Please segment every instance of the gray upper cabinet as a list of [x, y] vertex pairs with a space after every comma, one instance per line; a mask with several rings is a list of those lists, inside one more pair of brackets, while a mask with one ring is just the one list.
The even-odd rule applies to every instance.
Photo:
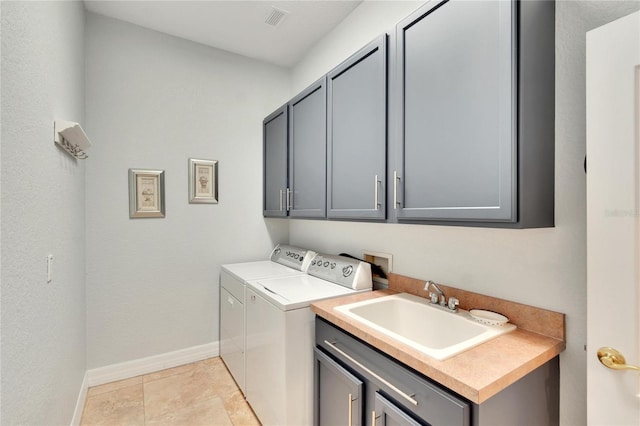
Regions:
[[475, 0], [430, 0], [397, 25], [388, 40], [386, 34], [369, 44], [294, 98], [283, 109], [264, 120], [265, 153], [264, 215], [293, 217], [495, 227], [528, 228], [554, 226], [555, 2], [551, 0]]
[[396, 54], [392, 107], [395, 114], [393, 134], [394, 142], [392, 171], [389, 177], [391, 210], [396, 221], [446, 223], [471, 225], [525, 227], [553, 226], [554, 123], [554, 3], [547, 1], [451, 1], [445, 2], [429, 2], [397, 25], [395, 34]]
[[264, 119], [263, 124], [263, 180], [264, 184], [263, 189], [263, 215], [266, 217], [282, 217], [287, 216], [288, 174], [288, 106], [284, 105]]
[[327, 76], [327, 156], [328, 160], [327, 177], [327, 217], [341, 219], [364, 219], [383, 220], [386, 216], [386, 188], [387, 98], [387, 38], [385, 34], [369, 44], [333, 70]]
[[290, 216], [300, 218], [326, 218], [326, 78], [323, 77], [291, 100], [289, 104], [289, 152]]

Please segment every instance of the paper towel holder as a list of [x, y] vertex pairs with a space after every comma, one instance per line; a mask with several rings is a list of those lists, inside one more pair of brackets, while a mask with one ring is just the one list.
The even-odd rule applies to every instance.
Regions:
[[86, 134], [79, 123], [69, 121], [55, 120], [54, 123], [54, 142], [57, 144], [74, 157], [78, 159], [84, 159], [88, 158], [86, 151], [91, 145], [91, 144]]

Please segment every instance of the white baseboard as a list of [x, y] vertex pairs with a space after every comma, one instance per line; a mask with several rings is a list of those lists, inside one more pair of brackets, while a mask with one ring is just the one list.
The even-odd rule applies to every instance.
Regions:
[[219, 355], [219, 342], [212, 342], [212, 343], [196, 346], [175, 351], [120, 363], [94, 369], [88, 370], [85, 379], [87, 387], [90, 387], [125, 379], [166, 369], [214, 357]]
[[83, 411], [87, 395], [89, 385], [88, 384], [88, 374], [86, 371], [84, 377], [81, 387], [80, 392], [76, 404], [73, 416], [71, 423], [71, 426], [79, 426], [80, 424]]
[[95, 386], [154, 372], [202, 360], [213, 357], [219, 356], [219, 342], [213, 342], [208, 344], [196, 346], [175, 351], [102, 367], [86, 371], [79, 394], [71, 423], [71, 426], [76, 426], [80, 425], [82, 415], [89, 387]]

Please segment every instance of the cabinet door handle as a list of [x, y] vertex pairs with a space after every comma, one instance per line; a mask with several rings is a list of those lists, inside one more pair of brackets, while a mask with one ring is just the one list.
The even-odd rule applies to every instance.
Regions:
[[281, 188], [279, 191], [279, 210], [282, 211], [283, 209], [283, 191]]
[[371, 422], [371, 426], [376, 426], [376, 415], [375, 410], [372, 411]]
[[286, 210], [289, 211], [291, 210], [291, 193], [290, 188], [286, 188]]
[[378, 211], [380, 206], [379, 197], [379, 183], [381, 183], [378, 175], [375, 175], [374, 180], [374, 210]]
[[348, 400], [348, 423], [347, 421], [348, 426], [352, 426], [352, 395], [350, 392], [348, 395], [349, 402]]
[[398, 175], [397, 171], [394, 171], [394, 175], [393, 180], [394, 178], [393, 191], [393, 196], [394, 210], [397, 209], [399, 202], [398, 204], [397, 195], [397, 185], [400, 178]]
[[339, 348], [335, 344], [328, 341], [324, 339], [324, 343], [347, 359], [354, 364], [359, 367], [372, 376], [390, 388], [400, 396], [412, 404], [416, 406], [418, 405], [418, 401], [408, 394], [404, 392], [394, 385], [374, 372], [370, 369]]

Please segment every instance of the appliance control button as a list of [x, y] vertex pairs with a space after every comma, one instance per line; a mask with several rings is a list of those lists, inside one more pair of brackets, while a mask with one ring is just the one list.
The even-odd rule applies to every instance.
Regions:
[[347, 277], [351, 275], [353, 271], [353, 266], [349, 265], [342, 269], [343, 275], [345, 277]]
[[325, 261], [323, 265], [324, 267], [328, 267], [329, 263], [329, 261]]

